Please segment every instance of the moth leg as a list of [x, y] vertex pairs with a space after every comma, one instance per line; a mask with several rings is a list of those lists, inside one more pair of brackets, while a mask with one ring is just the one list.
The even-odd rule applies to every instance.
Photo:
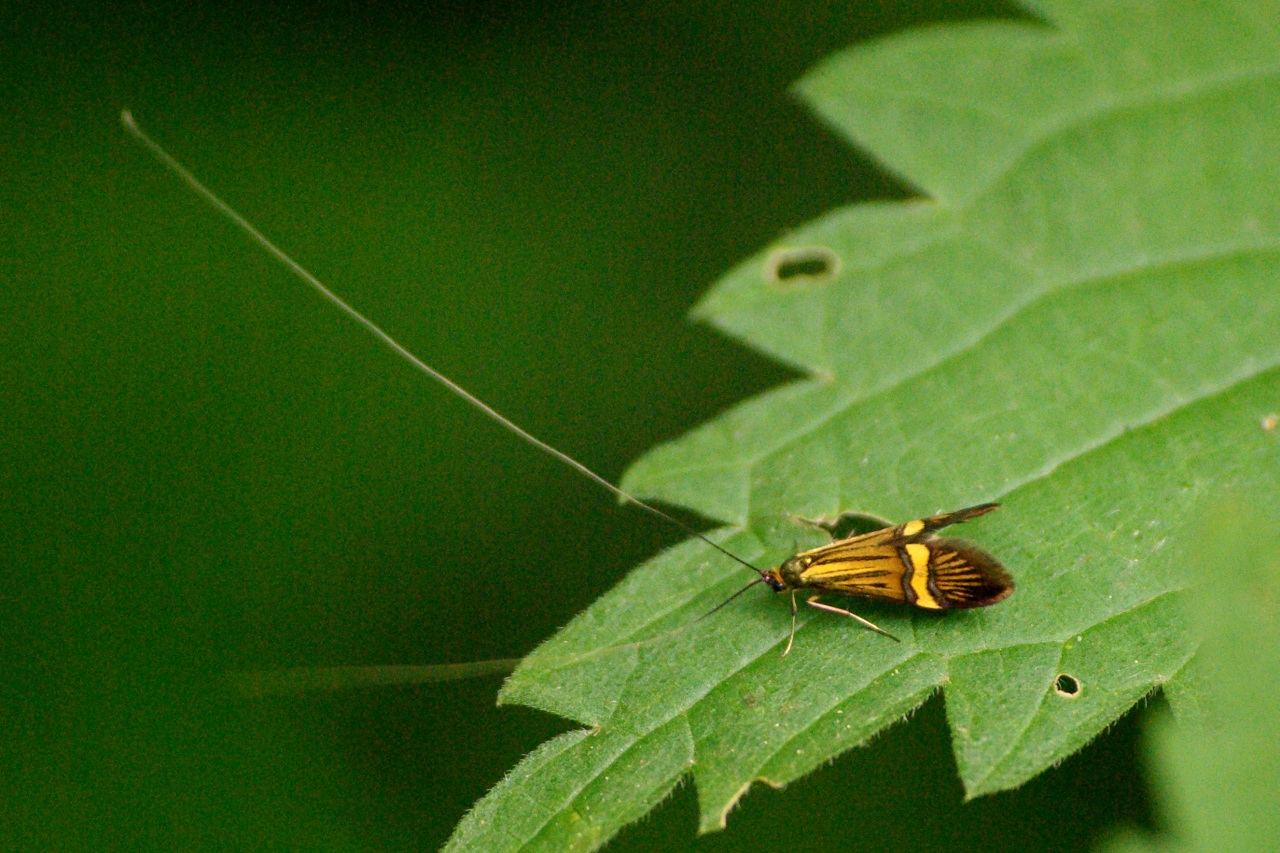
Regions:
[[861, 624], [865, 627], [873, 631], [899, 642], [901, 641], [895, 636], [877, 626], [873, 623], [845, 609], [840, 608], [827, 604], [819, 602], [820, 596], [816, 595], [807, 600], [807, 604], [817, 609], [837, 614], [848, 616]]
[[794, 589], [791, 592], [791, 629], [787, 645], [782, 654], [784, 658], [791, 650], [794, 639], [797, 613], [797, 608]]

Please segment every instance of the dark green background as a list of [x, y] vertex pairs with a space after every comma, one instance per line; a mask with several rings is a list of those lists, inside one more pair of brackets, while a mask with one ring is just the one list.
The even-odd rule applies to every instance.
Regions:
[[[723, 3], [501, 4], [455, 6], [239, 5], [6, 4], [0, 13], [2, 382], [0, 847], [35, 849], [432, 849], [501, 774], [566, 723], [522, 708], [494, 709], [498, 680], [253, 702], [228, 699], [216, 687], [223, 671], [297, 665], [439, 663], [523, 655], [654, 551], [681, 538], [521, 444], [406, 368], [203, 206], [121, 132], [116, 114], [126, 104], [153, 133], [282, 245], [417, 352], [512, 417], [615, 481], [637, 455], [789, 374], [683, 315], [716, 276], [784, 230], [838, 204], [908, 192], [833, 137], [785, 93], [789, 83], [833, 49], [911, 24], [1010, 13], [992, 4]], [[613, 849], [1079, 849], [1116, 820], [1149, 821], [1131, 720], [1023, 790], [962, 806], [939, 700], [909, 724], [783, 792], [753, 791], [722, 834], [694, 842], [695, 791], [689, 784]]]

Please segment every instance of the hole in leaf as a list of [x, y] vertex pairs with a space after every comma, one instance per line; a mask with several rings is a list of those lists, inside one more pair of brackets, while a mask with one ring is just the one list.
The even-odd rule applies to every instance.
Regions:
[[1057, 676], [1054, 682], [1054, 690], [1060, 695], [1067, 698], [1074, 698], [1080, 694], [1082, 686], [1078, 679], [1073, 676], [1064, 673]]
[[776, 250], [767, 258], [765, 271], [767, 278], [778, 284], [799, 284], [808, 281], [818, 281], [830, 279], [836, 275], [840, 266], [839, 257], [831, 250], [824, 247], [809, 247], [805, 248]]

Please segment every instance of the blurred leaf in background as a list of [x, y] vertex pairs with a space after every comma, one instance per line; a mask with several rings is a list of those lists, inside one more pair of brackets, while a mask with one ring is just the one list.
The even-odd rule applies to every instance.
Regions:
[[1280, 834], [1280, 815], [1275, 796], [1280, 789], [1280, 701], [1280, 526], [1275, 515], [1259, 513], [1256, 500], [1242, 500], [1232, 505], [1221, 504], [1206, 515], [1195, 560], [1195, 587], [1191, 610], [1205, 639], [1196, 660], [1205, 711], [1194, 718], [1175, 721], [1163, 714], [1151, 720], [1146, 734], [1148, 764], [1163, 832], [1155, 836], [1131, 831], [1104, 846], [1109, 853], [1170, 851], [1240, 853], [1273, 849]]

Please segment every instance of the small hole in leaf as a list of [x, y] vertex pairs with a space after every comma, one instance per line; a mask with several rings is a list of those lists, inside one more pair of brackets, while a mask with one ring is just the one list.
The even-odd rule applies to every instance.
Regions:
[[825, 280], [834, 277], [839, 270], [839, 257], [832, 251], [824, 247], [810, 247], [794, 249], [784, 249], [773, 252], [766, 261], [766, 276], [777, 284], [799, 284], [808, 281]]
[[1078, 679], [1068, 674], [1061, 674], [1055, 679], [1054, 686], [1054, 690], [1060, 695], [1067, 698], [1074, 698], [1080, 694], [1082, 686]]

